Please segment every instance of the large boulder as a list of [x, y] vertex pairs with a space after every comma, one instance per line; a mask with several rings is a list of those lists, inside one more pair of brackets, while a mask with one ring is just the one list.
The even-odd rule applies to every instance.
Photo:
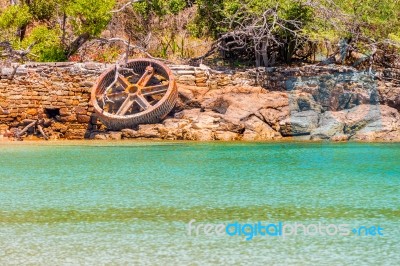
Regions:
[[322, 114], [319, 121], [318, 127], [312, 130], [311, 133], [311, 139], [313, 140], [324, 139], [330, 139], [335, 136], [343, 135], [344, 133], [345, 121], [345, 117], [346, 113], [344, 112], [333, 112], [329, 111]]
[[184, 86], [180, 85], [179, 88], [178, 100], [176, 105], [175, 110], [180, 111], [184, 110], [185, 109], [200, 108], [205, 93], [207, 93], [209, 89], [207, 88], [201, 88], [193, 86]]
[[288, 97], [286, 93], [278, 92], [271, 92], [259, 87], [228, 87], [220, 90], [213, 90], [206, 94], [202, 103], [202, 107], [207, 110], [211, 110], [225, 115], [226, 119], [233, 121], [240, 121], [249, 117], [254, 114], [258, 114], [260, 109], [271, 108], [277, 109], [288, 105]]
[[368, 140], [372, 141], [379, 140], [383, 141], [394, 140], [399, 140], [400, 135], [398, 134], [400, 129], [400, 114], [396, 109], [383, 105], [365, 105], [360, 107], [355, 111], [349, 110], [346, 123], [345, 132], [348, 131], [354, 140]]
[[317, 128], [312, 131], [311, 136], [312, 139], [330, 139], [332, 140], [341, 139], [345, 136], [350, 139], [367, 141], [378, 140], [394, 140], [399, 137], [398, 132], [400, 129], [400, 114], [396, 109], [383, 105], [360, 105], [351, 109], [335, 112], [325, 112], [321, 117]]
[[292, 77], [287, 80], [286, 84], [288, 91], [296, 91], [305, 92], [311, 94], [316, 102], [321, 105], [324, 111], [337, 111], [350, 109], [363, 104], [379, 104], [379, 92], [374, 77], [366, 73], [357, 71], [354, 69], [347, 69], [350, 71], [345, 71], [332, 74], [326, 74], [318, 76], [302, 77]]
[[400, 89], [399, 85], [396, 85], [392, 83], [383, 83], [385, 84], [381, 84], [378, 88], [379, 90], [380, 100], [381, 104], [387, 105], [400, 111]]
[[344, 132], [353, 136], [357, 131], [366, 132], [391, 131], [396, 130], [399, 124], [399, 114], [397, 110], [393, 108], [383, 105], [361, 105], [352, 109], [343, 112], [347, 112], [345, 118], [345, 124]]
[[139, 125], [136, 136], [137, 138], [156, 139], [161, 138], [160, 131], [161, 128], [163, 128], [163, 125], [161, 124], [142, 124], [144, 125]]
[[299, 112], [293, 112], [290, 116], [279, 123], [280, 127], [280, 133], [284, 136], [293, 136], [310, 135], [311, 131], [317, 128], [319, 119], [319, 113], [310, 109], [309, 111]]
[[273, 129], [266, 123], [261, 120], [257, 117], [256, 116], [252, 116], [246, 120], [245, 123], [245, 128], [246, 128], [243, 134], [243, 140], [250, 141], [265, 140], [269, 140], [278, 139], [282, 138], [281, 134]]
[[259, 113], [263, 119], [268, 125], [276, 131], [280, 132], [280, 126], [279, 122], [289, 117], [290, 113], [290, 111], [289, 106], [283, 106], [285, 107], [277, 108], [278, 109], [270, 108], [261, 109], [260, 108]]

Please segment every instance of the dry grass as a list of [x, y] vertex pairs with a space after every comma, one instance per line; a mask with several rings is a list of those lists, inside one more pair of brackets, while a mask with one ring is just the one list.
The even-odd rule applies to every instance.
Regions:
[[[107, 28], [102, 34], [102, 38], [122, 38], [129, 41], [133, 44], [145, 48], [152, 56], [163, 58], [176, 63], [183, 63], [191, 58], [200, 56], [207, 52], [212, 44], [212, 40], [203, 38], [201, 39], [193, 37], [188, 30], [188, 26], [193, 20], [197, 12], [197, 6], [186, 9], [175, 15], [167, 15], [162, 18], [155, 16], [151, 16], [145, 21], [143, 17], [135, 13], [134, 9], [128, 8], [114, 17]], [[106, 44], [102, 45], [92, 42], [83, 46], [78, 54], [72, 59], [80, 61], [91, 61], [112, 62], [118, 59], [117, 51], [123, 54], [126, 48], [119, 44]], [[144, 57], [139, 51], [131, 51], [130, 57]]]

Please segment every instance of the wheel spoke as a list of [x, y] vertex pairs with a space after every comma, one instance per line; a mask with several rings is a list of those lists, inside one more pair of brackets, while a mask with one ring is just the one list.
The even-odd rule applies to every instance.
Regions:
[[145, 71], [144, 73], [137, 83], [138, 86], [143, 87], [147, 85], [147, 84], [153, 76], [154, 74], [154, 68], [150, 66], [148, 66]]
[[122, 104], [119, 109], [116, 113], [116, 115], [125, 115], [132, 106], [135, 101], [136, 96], [131, 94], [130, 94]]
[[99, 98], [101, 98], [111, 101], [115, 101], [120, 100], [126, 97], [128, 95], [124, 92], [117, 92], [119, 93], [115, 93], [99, 95]]
[[169, 85], [167, 84], [162, 84], [158, 85], [145, 87], [142, 89], [142, 94], [145, 96], [147, 96], [159, 94], [167, 91]]
[[151, 106], [150, 103], [146, 100], [144, 96], [140, 94], [138, 94], [135, 99], [136, 103], [145, 110], [149, 108]]
[[118, 77], [118, 81], [123, 88], [125, 89], [131, 85], [131, 84], [123, 75], [119, 74]]

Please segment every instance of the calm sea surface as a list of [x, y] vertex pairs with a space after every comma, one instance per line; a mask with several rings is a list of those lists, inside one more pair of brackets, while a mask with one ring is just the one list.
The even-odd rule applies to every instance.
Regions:
[[[103, 144], [92, 142], [82, 144], [0, 144], [0, 264], [63, 265], [67, 264], [112, 265], [206, 265], [210, 264], [277, 265], [400, 265], [400, 144], [374, 144], [276, 143], [272, 144], [244, 143], [165, 143], [151, 142], [139, 143], [125, 142]], [[214, 224], [240, 222], [324, 224], [348, 224], [355, 228], [362, 226], [380, 226], [383, 230], [383, 236], [359, 235], [309, 236], [301, 235], [284, 237], [256, 236], [247, 242], [243, 236], [225, 236], [188, 235], [188, 222], [193, 219], [197, 221], [193, 224], [208, 223]]]

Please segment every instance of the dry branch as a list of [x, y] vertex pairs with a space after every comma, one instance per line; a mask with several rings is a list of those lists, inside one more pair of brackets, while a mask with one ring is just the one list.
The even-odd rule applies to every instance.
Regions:
[[45, 120], [41, 119], [38, 120], [26, 119], [22, 122], [26, 123], [30, 123], [28, 125], [24, 127], [21, 131], [17, 129], [15, 136], [17, 140], [22, 140], [22, 135], [24, 135], [30, 128], [35, 127], [43, 137], [46, 140], [50, 139], [49, 138], [46, 134], [43, 129], [43, 126], [45, 122]]
[[38, 124], [37, 126], [38, 130], [46, 141], [47, 140], [50, 138], [44, 133], [42, 126]]
[[116, 10], [112, 10], [111, 13], [116, 13], [120, 12], [124, 10], [131, 5], [138, 2], [142, 2], [144, 0], [133, 0], [129, 1], [126, 3], [120, 8]]
[[124, 39], [120, 38], [115, 37], [117, 38], [108, 38], [110, 39], [102, 38], [97, 38], [94, 40], [103, 43], [121, 43], [127, 47], [126, 52], [121, 56], [125, 56], [126, 59], [127, 55], [126, 53], [129, 53], [131, 49], [134, 50], [138, 50], [142, 53], [146, 55], [148, 58], [157, 60], [168, 63], [173, 63], [163, 58], [154, 57], [144, 48], [138, 45], [134, 45], [130, 43], [131, 42]]
[[19, 140], [23, 134], [27, 132], [30, 128], [36, 125], [37, 121], [36, 120], [31, 122], [21, 131], [18, 131], [16, 135]]
[[17, 50], [13, 49], [13, 48], [10, 42], [6, 41], [2, 42], [0, 42], [0, 49], [1, 53], [0, 55], [1, 57], [5, 57], [10, 59], [25, 60], [28, 55], [30, 55], [37, 56], [29, 52], [35, 44], [36, 43], [31, 44], [27, 49], [23, 49]]
[[[302, 22], [295, 20], [288, 20], [279, 16], [278, 12], [279, 6], [265, 10], [261, 15], [251, 14], [246, 7], [240, 9], [231, 17], [222, 22], [222, 26], [231, 30], [220, 36], [207, 53], [191, 60], [201, 60], [211, 55], [217, 51], [228, 52], [234, 52], [239, 51], [240, 54], [255, 54], [257, 67], [263, 62], [265, 66], [267, 66], [274, 63], [276, 53], [280, 52], [284, 48], [294, 44], [295, 48], [302, 46], [307, 40], [300, 33], [302, 26]], [[289, 47], [287, 53], [290, 53]], [[285, 34], [280, 33], [285, 32]]]

